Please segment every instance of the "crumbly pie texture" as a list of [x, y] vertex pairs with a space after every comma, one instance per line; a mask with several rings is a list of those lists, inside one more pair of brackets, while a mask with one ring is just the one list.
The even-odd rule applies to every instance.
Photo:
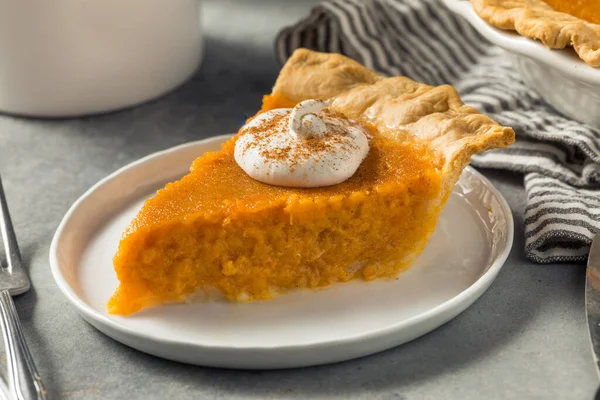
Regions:
[[431, 86], [417, 82], [403, 76], [383, 77], [351, 59], [338, 54], [320, 53], [305, 49], [297, 49], [283, 67], [270, 95], [266, 96], [264, 103], [267, 107], [271, 98], [287, 99], [291, 105], [310, 98], [330, 100], [332, 109], [343, 114], [348, 118], [360, 121], [373, 126], [381, 133], [399, 140], [414, 140], [426, 143], [432, 151], [437, 152], [444, 181], [443, 199], [451, 192], [463, 170], [468, 164], [472, 155], [493, 148], [506, 147], [514, 142], [515, 134], [512, 128], [502, 126], [472, 107], [463, 104], [457, 91], [451, 85]]
[[[507, 146], [514, 141], [514, 130], [499, 124], [462, 103], [456, 90], [447, 85], [434, 87], [415, 82], [405, 77], [384, 78], [345, 56], [299, 49], [295, 51], [281, 71], [270, 95], [264, 97], [262, 111], [291, 106], [310, 98], [329, 100], [333, 110], [373, 128], [372, 147], [363, 170], [378, 174], [376, 156], [405, 157], [415, 171], [397, 181], [384, 181], [369, 188], [348, 181], [328, 188], [309, 190], [268, 187], [248, 180], [232, 162], [235, 137], [225, 143], [220, 151], [200, 156], [191, 167], [191, 172], [180, 181], [169, 184], [146, 202], [123, 236], [114, 262], [120, 284], [107, 306], [110, 313], [127, 315], [156, 304], [218, 298], [220, 293], [232, 301], [260, 300], [298, 288], [316, 288], [362, 276], [366, 280], [395, 276], [407, 268], [425, 248], [444, 205], [471, 155], [491, 148]], [[198, 212], [193, 190], [203, 194], [202, 201], [209, 201], [206, 192], [221, 184], [230, 196], [226, 204], [206, 206]], [[260, 196], [247, 205], [236, 197], [241, 185], [260, 191]], [[375, 249], [381, 262], [371, 262], [348, 255], [369, 253]], [[245, 233], [257, 239], [253, 246], [246, 246]], [[323, 226], [327, 229], [325, 239], [319, 242]], [[334, 244], [345, 249], [340, 256]], [[235, 179], [237, 185], [220, 178]], [[408, 149], [424, 155], [412, 155]], [[369, 180], [364, 176], [354, 181]], [[285, 264], [282, 268], [272, 260]]]
[[581, 59], [593, 67], [600, 67], [600, 25], [591, 23], [569, 14], [557, 11], [541, 0], [470, 0], [475, 12], [486, 22], [501, 29], [514, 30], [523, 36], [541, 41], [546, 46], [552, 49], [562, 49], [572, 46]]

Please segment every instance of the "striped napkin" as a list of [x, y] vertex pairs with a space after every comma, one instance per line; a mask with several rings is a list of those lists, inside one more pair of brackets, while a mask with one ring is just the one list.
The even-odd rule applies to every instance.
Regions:
[[282, 65], [296, 47], [303, 47], [321, 51], [343, 53], [383, 75], [403, 75], [431, 85], [451, 84], [459, 91], [464, 102], [477, 108], [502, 124], [513, 127], [517, 134], [517, 143], [506, 149], [493, 150], [473, 157], [472, 164], [478, 167], [516, 171], [524, 174], [524, 184], [528, 199], [525, 211], [525, 249], [528, 259], [541, 263], [585, 261], [592, 239], [600, 229], [600, 131], [562, 116], [545, 103], [538, 95], [523, 84], [510, 56], [486, 40], [465, 21], [445, 7], [441, 0], [334, 0], [325, 2], [313, 9], [311, 15], [296, 24], [281, 31], [275, 43], [276, 54]]

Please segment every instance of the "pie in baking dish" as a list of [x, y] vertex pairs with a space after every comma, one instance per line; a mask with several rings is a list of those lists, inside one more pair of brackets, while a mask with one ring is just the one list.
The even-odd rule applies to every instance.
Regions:
[[548, 47], [554, 49], [561, 49], [572, 46], [581, 59], [591, 66], [600, 67], [600, 0], [470, 0], [476, 13], [488, 23], [501, 29], [513, 30], [526, 37], [538, 40]]
[[[504, 147], [514, 142], [514, 132], [463, 103], [452, 86], [431, 87], [400, 76], [386, 78], [339, 54], [327, 54], [300, 49], [295, 51], [283, 68], [270, 94], [264, 97], [262, 108], [249, 124], [273, 112], [285, 120], [285, 109], [317, 99], [327, 102], [328, 107], [311, 117], [333, 118], [362, 129], [368, 141], [368, 148], [353, 174], [342, 182], [314, 187], [289, 186], [264, 183], [254, 178], [237, 162], [236, 145], [249, 135], [249, 125], [244, 127], [218, 151], [204, 154], [194, 161], [188, 174], [178, 181], [168, 184], [147, 201], [124, 233], [113, 262], [120, 284], [107, 306], [110, 313], [127, 315], [156, 304], [193, 301], [198, 294], [223, 297], [232, 301], [259, 300], [300, 288], [317, 288], [358, 278], [369, 280], [394, 277], [409, 266], [425, 247], [449, 195], [472, 154], [496, 147]], [[253, 128], [256, 135], [270, 126], [266, 123]], [[312, 137], [311, 148], [318, 152], [320, 144]], [[340, 148], [353, 152], [353, 147], [342, 144]], [[286, 158], [279, 151], [275, 157]]]

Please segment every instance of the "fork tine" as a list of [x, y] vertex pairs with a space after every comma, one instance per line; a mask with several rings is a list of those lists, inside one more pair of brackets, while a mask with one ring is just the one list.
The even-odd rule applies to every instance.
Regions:
[[3, 187], [1, 177], [0, 178], [0, 229], [4, 245], [5, 255], [7, 262], [7, 267], [10, 271], [21, 268], [21, 258], [16, 237], [8, 209], [6, 198]]

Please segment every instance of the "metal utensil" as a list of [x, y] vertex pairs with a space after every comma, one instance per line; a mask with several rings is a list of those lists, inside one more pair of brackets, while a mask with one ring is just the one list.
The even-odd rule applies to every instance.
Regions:
[[27, 274], [22, 265], [17, 242], [10, 217], [1, 179], [0, 180], [0, 229], [5, 250], [6, 264], [0, 267], [0, 319], [5, 346], [8, 370], [9, 388], [17, 400], [46, 400], [46, 392], [27, 345], [13, 300], [11, 296], [25, 293], [30, 287], [30, 282]]

